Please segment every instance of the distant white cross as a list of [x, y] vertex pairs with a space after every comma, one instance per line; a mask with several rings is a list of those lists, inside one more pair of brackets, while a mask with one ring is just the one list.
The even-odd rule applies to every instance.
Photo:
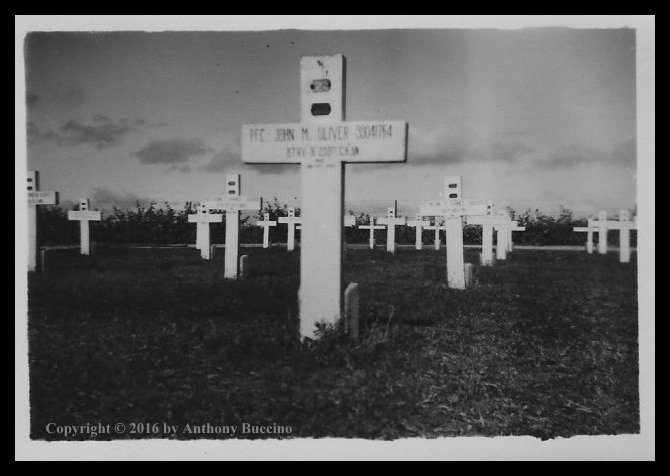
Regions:
[[493, 263], [493, 235], [494, 229], [497, 233], [496, 258], [500, 260], [506, 260], [508, 251], [511, 249], [510, 240], [512, 231], [525, 231], [525, 227], [518, 226], [509, 216], [505, 211], [501, 210], [496, 213], [490, 213], [494, 207], [489, 201], [489, 214], [481, 215], [467, 216], [466, 220], [469, 225], [482, 225], [482, 244], [481, 265], [490, 267]]
[[301, 122], [290, 124], [255, 124], [242, 126], [241, 148], [243, 161], [247, 163], [300, 163], [302, 184], [302, 234], [300, 268], [300, 338], [315, 338], [318, 322], [334, 327], [343, 315], [343, 284], [342, 267], [343, 255], [344, 163], [391, 162], [405, 162], [407, 153], [407, 123], [403, 121], [345, 121], [345, 59], [342, 54], [331, 56], [314, 56], [302, 57], [300, 63], [300, 103]]
[[264, 228], [263, 235], [263, 248], [269, 248], [269, 235], [270, 227], [273, 227], [277, 225], [277, 221], [270, 221], [270, 213], [264, 213], [263, 220], [258, 220], [257, 223], [258, 226], [262, 226]]
[[89, 221], [101, 221], [101, 211], [94, 211], [90, 210], [90, 203], [88, 198], [81, 198], [79, 204], [79, 211], [68, 211], [68, 220], [73, 221], [80, 221], [80, 253], [83, 255], [90, 255], [90, 244]]
[[295, 248], [295, 229], [301, 229], [302, 218], [295, 216], [295, 207], [288, 207], [287, 217], [279, 217], [278, 222], [282, 224], [287, 224], [287, 251], [293, 251]]
[[583, 232], [587, 233], [586, 246], [587, 253], [592, 254], [593, 252], [593, 236], [594, 232], [597, 232], [597, 229], [587, 226], [585, 227], [573, 227], [573, 232]]
[[205, 203], [200, 203], [196, 212], [188, 215], [188, 221], [191, 223], [196, 223], [196, 249], [200, 250], [202, 258], [208, 260], [211, 258], [210, 249], [210, 223], [221, 223], [223, 219], [222, 215], [218, 213], [210, 213], [210, 210], [207, 208]]
[[29, 271], [35, 271], [37, 268], [37, 257], [39, 254], [39, 248], [37, 228], [37, 217], [38, 213], [37, 206], [42, 205], [57, 205], [59, 201], [58, 191], [40, 191], [39, 171], [27, 171], [27, 177], [28, 226], [28, 267]]
[[217, 197], [204, 201], [205, 207], [210, 210], [224, 210], [226, 215], [224, 278], [237, 279], [239, 274], [239, 231], [240, 211], [245, 210], [258, 210], [260, 207], [260, 198], [250, 199], [241, 195], [241, 179], [240, 175], [227, 175], [226, 182], [226, 193], [224, 197]]
[[599, 244], [598, 249], [600, 254], [606, 254], [608, 245], [607, 240], [607, 234], [608, 230], [619, 230], [620, 236], [620, 262], [625, 263], [630, 262], [630, 235], [631, 231], [637, 229], [637, 221], [631, 221], [629, 212], [626, 210], [621, 210], [619, 214], [619, 220], [607, 220], [607, 213], [602, 210], [599, 214], [598, 220], [588, 220], [588, 228], [597, 229], [599, 236]]
[[445, 220], [446, 234], [446, 262], [448, 287], [454, 289], [465, 289], [466, 285], [465, 274], [465, 267], [463, 245], [463, 217], [471, 215], [484, 215], [490, 212], [489, 203], [483, 200], [462, 200], [461, 176], [447, 176], [445, 180], [444, 199], [436, 202], [430, 202], [420, 208], [420, 216], [432, 216], [436, 218], [443, 216]]
[[[407, 222], [407, 226], [414, 227], [415, 229], [415, 250], [422, 250], [422, 230], [430, 226], [430, 222], [428, 220], [424, 220], [418, 213], [415, 217], [415, 219]], [[439, 242], [439, 234], [438, 236], [438, 244]]]
[[385, 225], [387, 228], [387, 240], [386, 246], [387, 252], [391, 253], [395, 253], [396, 249], [395, 236], [395, 226], [405, 225], [406, 221], [406, 217], [396, 217], [396, 213], [395, 208], [391, 207], [392, 208], [388, 208], [386, 217], [382, 217], [377, 219], [377, 223], [381, 225]]
[[376, 230], [381, 230], [385, 229], [385, 226], [375, 226], [375, 217], [370, 216], [370, 225], [359, 225], [359, 229], [369, 229], [369, 248], [373, 251], [375, 247], [375, 243], [374, 232]]
[[425, 229], [430, 231], [434, 231], [434, 249], [439, 251], [441, 242], [440, 235], [440, 231], [446, 230], [446, 226], [439, 224], [439, 218], [435, 217], [433, 226], [429, 224]]

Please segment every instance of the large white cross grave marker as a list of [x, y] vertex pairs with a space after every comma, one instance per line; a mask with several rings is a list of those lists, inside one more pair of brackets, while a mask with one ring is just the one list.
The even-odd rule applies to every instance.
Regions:
[[37, 261], [39, 254], [39, 249], [37, 227], [37, 215], [38, 213], [37, 206], [42, 205], [57, 205], [59, 202], [59, 196], [57, 191], [40, 191], [39, 171], [27, 171], [28, 225], [28, 267], [29, 271], [35, 271], [38, 265]]
[[211, 213], [204, 202], [199, 204], [196, 213], [188, 214], [188, 221], [191, 223], [196, 223], [196, 249], [200, 250], [201, 256], [204, 259], [208, 260], [211, 258], [210, 235], [210, 223], [221, 223], [223, 219], [222, 215], [218, 213]]
[[239, 274], [239, 232], [240, 212], [243, 210], [256, 210], [260, 209], [260, 198], [252, 199], [245, 197], [241, 195], [241, 177], [237, 174], [227, 175], [226, 182], [226, 193], [224, 197], [216, 197], [203, 202], [204, 206], [210, 210], [221, 210], [226, 212], [224, 274], [224, 278], [237, 279]]
[[101, 212], [99, 211], [90, 210], [90, 203], [88, 198], [81, 198], [79, 204], [79, 210], [73, 211], [68, 211], [68, 220], [73, 221], [80, 221], [80, 253], [83, 255], [90, 255], [90, 240], [89, 221], [101, 221]]
[[247, 163], [301, 163], [302, 197], [301, 283], [299, 292], [300, 312], [300, 333], [302, 338], [315, 338], [316, 324], [336, 325], [343, 315], [343, 289], [342, 266], [343, 251], [344, 163], [391, 162], [405, 162], [407, 154], [407, 123], [403, 121], [345, 121], [345, 56], [338, 54], [331, 56], [307, 56], [300, 59], [300, 123], [284, 124], [254, 124], [242, 126], [241, 148], [243, 161]]
[[273, 227], [277, 225], [277, 221], [270, 220], [270, 213], [264, 213], [263, 220], [257, 220], [257, 226], [261, 226], [264, 228], [263, 235], [263, 248], [269, 248], [269, 237], [270, 227]]
[[391, 207], [392, 208], [388, 208], [386, 217], [380, 217], [377, 221], [378, 224], [387, 226], [387, 240], [386, 246], [387, 252], [391, 253], [395, 253], [396, 249], [395, 236], [395, 226], [406, 225], [406, 217], [396, 217], [396, 213], [395, 208]]
[[428, 203], [420, 208], [420, 214], [423, 216], [444, 217], [446, 230], [446, 262], [448, 287], [454, 289], [466, 289], [463, 243], [463, 217], [471, 215], [485, 215], [490, 212], [489, 202], [482, 200], [462, 200], [461, 176], [447, 176], [445, 180], [444, 199]]
[[287, 251], [293, 251], [295, 248], [295, 229], [301, 229], [302, 218], [295, 215], [295, 207], [289, 207], [287, 213], [287, 217], [278, 217], [278, 222], [283, 224], [287, 224]]
[[385, 226], [375, 226], [375, 217], [370, 216], [370, 225], [359, 225], [358, 229], [365, 229], [369, 230], [369, 249], [374, 250], [375, 246], [375, 242], [374, 233], [375, 230], [381, 230], [385, 229]]

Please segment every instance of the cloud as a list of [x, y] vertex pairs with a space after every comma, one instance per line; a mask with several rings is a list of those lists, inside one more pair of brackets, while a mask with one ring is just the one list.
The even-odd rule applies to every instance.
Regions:
[[28, 108], [30, 108], [36, 106], [40, 101], [40, 97], [37, 93], [30, 91], [28, 91], [26, 95], [26, 104]]
[[31, 140], [55, 140], [61, 145], [87, 145], [102, 149], [120, 144], [128, 134], [139, 132], [148, 128], [159, 127], [165, 124], [159, 123], [150, 123], [144, 119], [138, 118], [134, 119], [122, 118], [115, 120], [101, 114], [96, 114], [88, 123], [77, 119], [71, 119], [56, 130], [50, 129], [46, 132], [41, 132], [36, 124], [32, 121], [28, 123], [28, 135]]
[[249, 165], [242, 162], [241, 153], [238, 147], [226, 147], [215, 154], [208, 163], [199, 168], [201, 171], [212, 173], [220, 173], [228, 170], [241, 171], [254, 171], [262, 175], [280, 174], [290, 170], [296, 170], [295, 165], [287, 164], [271, 164]]
[[535, 153], [535, 149], [529, 144], [520, 140], [525, 135], [525, 131], [516, 131], [494, 135], [490, 137], [481, 137], [474, 132], [463, 127], [451, 124], [442, 124], [429, 130], [418, 128], [410, 128], [408, 155], [408, 165], [416, 166], [484, 162], [490, 162], [515, 163], [526, 157]]
[[141, 206], [147, 206], [151, 200], [145, 197], [141, 197], [135, 194], [124, 191], [115, 191], [105, 188], [94, 188], [90, 197], [93, 207], [103, 210], [111, 210], [115, 207], [124, 210], [134, 208], [138, 202]]
[[49, 129], [45, 131], [41, 131], [37, 125], [34, 121], [28, 121], [27, 126], [27, 139], [29, 143], [41, 141], [57, 140], [60, 144], [62, 142], [60, 137], [53, 129]]
[[158, 164], [166, 164], [171, 165], [170, 171], [190, 172], [190, 168], [187, 163], [194, 157], [205, 155], [213, 150], [200, 139], [187, 139], [171, 138], [173, 139], [151, 141], [148, 145], [132, 155], [139, 158], [140, 163], [147, 165]]
[[202, 170], [208, 172], [222, 172], [227, 169], [239, 167], [242, 164], [240, 152], [229, 147], [226, 147], [218, 152], [211, 160], [211, 161], [201, 167]]
[[82, 85], [73, 82], [65, 81], [57, 81], [48, 88], [46, 95], [62, 105], [78, 106], [87, 100], [87, 93], [85, 89]]
[[618, 144], [611, 150], [574, 144], [558, 147], [550, 151], [533, 162], [535, 166], [544, 168], [557, 169], [569, 168], [588, 165], [608, 165], [627, 168], [635, 168], [636, 162], [636, 144], [635, 140], [628, 140]]

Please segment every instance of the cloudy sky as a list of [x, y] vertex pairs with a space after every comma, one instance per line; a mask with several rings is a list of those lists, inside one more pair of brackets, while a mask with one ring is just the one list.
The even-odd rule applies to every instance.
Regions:
[[197, 200], [222, 193], [225, 173], [242, 173], [243, 194], [300, 204], [299, 166], [244, 165], [240, 158], [240, 125], [257, 122], [275, 123], [299, 121], [299, 57], [306, 55], [343, 53], [347, 59], [347, 120], [401, 119], [409, 122], [409, 147], [407, 164], [351, 165], [346, 166], [346, 199], [349, 210], [383, 211], [398, 199], [400, 214], [413, 214], [421, 202], [438, 198], [444, 175], [462, 175], [464, 197], [492, 199], [502, 205], [537, 208], [552, 213], [562, 204], [582, 215], [602, 209], [613, 212], [636, 205], [635, 175], [636, 169], [635, 31], [631, 29], [597, 29], [535, 28], [518, 30], [481, 29], [233, 32], [186, 32], [32, 33], [25, 40], [28, 168], [40, 170], [43, 190], [59, 190], [62, 202], [90, 196], [93, 207], [125, 206], [137, 199]]

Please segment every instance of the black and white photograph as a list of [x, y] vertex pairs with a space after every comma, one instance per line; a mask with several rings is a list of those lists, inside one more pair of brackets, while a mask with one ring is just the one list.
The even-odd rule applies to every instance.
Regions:
[[655, 460], [655, 16], [20, 16], [15, 16], [15, 460]]

